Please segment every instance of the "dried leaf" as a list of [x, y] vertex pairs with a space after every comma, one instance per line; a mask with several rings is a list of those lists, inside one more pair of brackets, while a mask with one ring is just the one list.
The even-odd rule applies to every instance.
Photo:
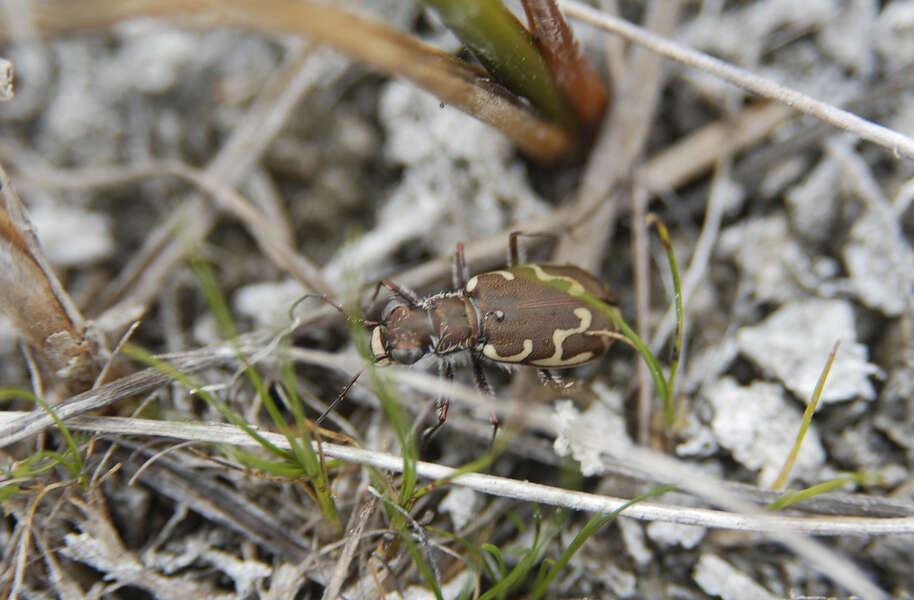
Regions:
[[54, 275], [41, 250], [23, 205], [4, 170], [0, 167], [0, 274], [0, 308], [30, 345], [34, 347], [57, 375], [74, 389], [89, 387], [100, 370], [99, 345], [87, 338], [84, 320]]
[[552, 74], [554, 80], [560, 91], [572, 105], [577, 115], [584, 125], [600, 123], [608, 104], [608, 98], [599, 75], [579, 46], [572, 30], [557, 7], [555, 0], [523, 0], [523, 5], [534, 39]]

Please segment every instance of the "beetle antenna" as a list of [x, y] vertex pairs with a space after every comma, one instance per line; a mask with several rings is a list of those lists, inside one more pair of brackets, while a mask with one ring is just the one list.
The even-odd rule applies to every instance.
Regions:
[[356, 321], [367, 327], [377, 326], [380, 322], [363, 319], [357, 319], [353, 317], [340, 305], [331, 299], [326, 294], [308, 293], [297, 299], [289, 309], [289, 318], [293, 321], [293, 311], [300, 303], [307, 299], [314, 298], [319, 298], [342, 314], [347, 321]]
[[351, 388], [356, 382], [360, 376], [364, 371], [364, 369], [360, 369], [339, 394], [330, 404], [324, 412], [316, 419], [315, 423], [319, 424], [335, 409], [348, 393]]

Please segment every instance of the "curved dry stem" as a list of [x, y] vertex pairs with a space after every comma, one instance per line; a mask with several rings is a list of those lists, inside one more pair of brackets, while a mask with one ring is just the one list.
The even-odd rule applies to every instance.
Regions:
[[[188, 0], [178, 3], [159, 0], [137, 0], [121, 3], [92, 0], [75, 5], [65, 0], [46, 0], [33, 7], [30, 17], [38, 33], [63, 34], [90, 28], [106, 27], [125, 19], [146, 16], [173, 18], [206, 26], [237, 26], [257, 29], [270, 33], [288, 33], [307, 36], [312, 41], [328, 45], [370, 65], [409, 79], [419, 86], [435, 94], [442, 102], [455, 107], [502, 131], [527, 154], [539, 161], [556, 163], [572, 150], [572, 138], [560, 127], [540, 118], [520, 101], [490, 80], [485, 72], [383, 24], [360, 18], [328, 4], [274, 0]], [[0, 42], [12, 34], [0, 20]]]
[[[914, 533], [914, 517], [795, 517], [759, 513], [739, 514], [717, 510], [656, 503], [642, 503], [626, 510], [626, 516], [647, 521], [662, 521], [715, 528], [768, 533], [779, 529], [796, 533], [823, 536], [876, 536]], [[458, 474], [454, 468], [420, 461], [416, 464], [419, 476], [428, 480], [448, 479], [452, 484], [468, 487], [482, 493], [563, 507], [573, 510], [592, 512], [610, 512], [620, 507], [627, 499], [575, 491], [497, 476], [475, 473]], [[67, 424], [75, 431], [93, 431], [103, 434], [155, 436], [205, 443], [229, 444], [245, 447], [256, 447], [257, 443], [235, 426], [224, 424], [198, 424], [133, 418], [81, 416], [70, 420]], [[402, 469], [402, 457], [386, 453], [323, 442], [320, 447], [327, 457], [398, 472]], [[288, 446], [283, 435], [264, 431], [262, 435], [280, 447]], [[13, 412], [0, 414], [0, 422], [5, 423], [26, 413]], [[662, 457], [681, 468], [682, 462]], [[641, 453], [658, 454], [643, 449]]]

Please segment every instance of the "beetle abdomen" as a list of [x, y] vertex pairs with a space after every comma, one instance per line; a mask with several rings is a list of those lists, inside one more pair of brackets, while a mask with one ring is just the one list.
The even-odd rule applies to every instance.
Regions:
[[598, 358], [608, 349], [616, 329], [611, 319], [603, 312], [584, 301], [581, 296], [588, 294], [609, 304], [615, 304], [615, 298], [606, 286], [595, 277], [582, 269], [572, 266], [527, 264], [475, 276], [468, 281], [465, 292], [475, 299], [482, 319], [481, 329], [482, 347], [478, 349], [489, 359], [499, 362], [516, 363], [549, 368], [573, 367]]

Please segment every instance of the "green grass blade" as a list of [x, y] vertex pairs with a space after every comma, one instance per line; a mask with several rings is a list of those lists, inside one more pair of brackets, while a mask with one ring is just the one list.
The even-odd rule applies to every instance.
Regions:
[[569, 510], [557, 510], [554, 517], [547, 522], [546, 527], [538, 526], [532, 545], [524, 551], [520, 561], [490, 589], [480, 597], [480, 600], [490, 600], [494, 598], [506, 598], [511, 591], [528, 579], [530, 573], [542, 557], [549, 543], [563, 528], [569, 514]]
[[821, 494], [839, 489], [850, 483], [854, 483], [868, 485], [873, 484], [877, 479], [869, 470], [856, 473], [850, 474], [811, 486], [802, 490], [786, 493], [774, 501], [768, 504], [767, 508], [771, 510], [780, 510], [789, 506]]
[[233, 447], [225, 447], [224, 452], [241, 465], [259, 473], [264, 473], [274, 477], [286, 479], [299, 479], [306, 476], [304, 469], [299, 465], [291, 461], [279, 460], [268, 458]]
[[548, 570], [542, 572], [542, 576], [537, 578], [530, 595], [533, 600], [542, 597], [550, 585], [568, 564], [573, 556], [583, 545], [586, 541], [606, 525], [616, 518], [622, 511], [635, 504], [660, 495], [676, 488], [672, 485], [664, 485], [630, 500], [608, 515], [594, 515], [575, 537], [559, 558]]
[[601, 311], [610, 318], [640, 354], [645, 362], [651, 375], [661, 400], [666, 430], [671, 430], [674, 425], [675, 417], [674, 392], [675, 380], [678, 369], [682, 347], [683, 315], [682, 293], [679, 270], [666, 227], [658, 218], [651, 216], [650, 221], [656, 225], [665, 249], [670, 267], [674, 290], [674, 302], [677, 326], [672, 359], [667, 377], [660, 363], [644, 342], [624, 320], [617, 308], [606, 304], [589, 294], [583, 294], [578, 297]]
[[478, 573], [485, 569], [486, 572], [494, 581], [499, 575], [493, 568], [490, 561], [486, 560], [485, 552], [482, 546], [470, 540], [457, 535], [455, 533], [429, 526], [427, 529], [431, 532], [444, 537], [448, 538], [467, 549], [469, 554], [467, 559], [471, 566]]
[[506, 515], [506, 516], [512, 523], [519, 532], [523, 532], [527, 530], [528, 524], [519, 516], [515, 510], [509, 510]]
[[232, 342], [238, 359], [244, 366], [246, 376], [263, 402], [266, 409], [283, 434], [289, 437], [290, 433], [284, 419], [267, 390], [260, 375], [248, 361], [238, 342], [238, 332], [225, 298], [209, 264], [203, 257], [198, 254], [191, 258], [191, 266], [209, 307], [226, 338]]
[[[435, 595], [438, 600], [443, 600], [443, 595], [438, 581], [430, 565], [412, 537], [412, 523], [408, 522], [403, 513], [404, 509], [394, 504], [391, 499], [392, 495], [388, 492], [379, 494], [380, 499], [389, 513], [400, 515], [397, 520], [391, 519], [391, 523], [399, 535], [401, 540], [405, 544], [419, 571], [420, 575]], [[387, 490], [386, 485], [382, 488], [375, 489]]]
[[11, 477], [15, 479], [27, 479], [39, 475], [52, 469], [58, 465], [62, 465], [74, 475], [74, 477], [78, 477], [79, 471], [79, 462], [68, 460], [65, 455], [70, 452], [68, 448], [67, 453], [61, 454], [60, 452], [49, 450], [43, 450], [34, 452], [23, 460], [14, 465], [10, 473]]
[[482, 456], [472, 461], [461, 466], [448, 476], [434, 481], [424, 486], [416, 491], [412, 500], [415, 501], [434, 490], [444, 486], [463, 474], [481, 472], [488, 468], [501, 453], [510, 441], [510, 435], [504, 435], [496, 439], [492, 448]]
[[528, 31], [499, 0], [423, 0], [424, 4], [437, 10], [446, 26], [452, 30], [496, 79], [500, 83], [516, 94], [526, 98], [547, 117], [568, 131], [576, 131], [577, 121], [572, 110], [557, 87], [546, 62]]
[[281, 376], [283, 380], [283, 397], [288, 399], [286, 404], [294, 416], [297, 428], [301, 433], [299, 438], [290, 436], [287, 438], [298, 463], [302, 466], [310, 479], [312, 488], [319, 506], [326, 518], [331, 521], [337, 531], [342, 531], [343, 526], [330, 489], [330, 484], [325, 463], [312, 446], [312, 439], [309, 425], [305, 419], [301, 400], [296, 390], [296, 384], [291, 361], [281, 356], [280, 361]]
[[310, 442], [310, 437], [309, 430], [306, 426], [306, 420], [302, 400], [298, 393], [293, 363], [288, 357], [287, 349], [287, 345], [281, 345], [279, 350], [280, 356], [280, 371], [281, 377], [287, 397], [287, 407], [293, 415], [295, 420], [296, 426], [303, 432], [303, 436]]
[[124, 345], [123, 350], [124, 354], [147, 365], [158, 369], [163, 373], [182, 385], [193, 393], [201, 397], [212, 406], [229, 422], [237, 426], [266, 449], [284, 460], [291, 460], [291, 452], [278, 447], [261, 435], [253, 428], [238, 414], [198, 385], [189, 377], [167, 362], [157, 358], [146, 350], [128, 343]]
[[658, 360], [639, 336], [625, 322], [617, 308], [606, 304], [590, 294], [584, 294], [577, 297], [599, 310], [609, 317], [640, 354], [646, 363], [663, 402], [669, 401], [669, 388], [666, 377]]
[[482, 549], [495, 559], [498, 571], [493, 574], [500, 579], [504, 577], [507, 569], [505, 560], [500, 548], [490, 543], [484, 543], [481, 547]]
[[673, 284], [674, 294], [674, 303], [676, 319], [676, 331], [667, 384], [666, 394], [662, 396], [665, 427], [668, 432], [672, 430], [675, 420], [675, 408], [674, 404], [675, 390], [675, 381], [682, 349], [683, 333], [683, 313], [682, 290], [680, 278], [680, 274], [668, 231], [663, 221], [654, 215], [648, 215], [648, 222], [655, 225], [661, 238], [667, 256]]
[[781, 489], [785, 483], [795, 463], [801, 446], [807, 432], [821, 396], [827, 378], [835, 359], [841, 341], [835, 343], [824, 368], [819, 378], [815, 387], [811, 398], [804, 412], [800, 429], [799, 430], [793, 447], [775, 481], [772, 485], [772, 489]]
[[[370, 350], [367, 336], [360, 319], [352, 319], [348, 321], [351, 336], [356, 345], [360, 355], [369, 363], [367, 370], [372, 381], [383, 410], [394, 430], [401, 448], [403, 460], [403, 468], [399, 493], [399, 506], [408, 510], [417, 487], [418, 477], [416, 466], [418, 459], [418, 446], [415, 438], [412, 434], [410, 422], [406, 412], [397, 399], [395, 390], [388, 380], [374, 364], [373, 356]], [[352, 310], [349, 314], [356, 315], [358, 311]]]
[[[300, 400], [295, 392], [295, 383], [288, 359], [284, 361], [281, 369], [290, 406], [303, 439], [293, 432], [260, 375], [248, 361], [238, 342], [238, 333], [228, 305], [208, 262], [198, 255], [191, 261], [192, 268], [209, 306], [225, 336], [233, 343], [238, 358], [245, 366], [245, 374], [273, 422], [289, 443], [290, 451], [283, 456], [289, 464], [283, 467], [274, 461], [263, 461], [258, 468], [271, 472], [299, 473], [291, 476], [299, 477], [303, 474], [307, 475], [322, 513], [336, 530], [341, 532], [343, 527], [330, 492], [325, 469], [311, 445], [309, 430], [305, 422]], [[249, 461], [254, 455], [248, 455]]]
[[78, 449], [77, 443], [55, 411], [41, 398], [30, 391], [21, 388], [3, 387], [0, 391], [0, 400], [15, 398], [27, 398], [42, 408], [53, 420], [64, 438], [69, 454], [73, 456], [72, 461], [64, 459], [65, 454], [53, 453], [60, 464], [64, 465], [76, 479], [82, 479], [83, 461]]
[[443, 600], [444, 598], [439, 584], [434, 575], [430, 566], [416, 544], [412, 539], [408, 531], [404, 531], [401, 535], [422, 577], [434, 594], [437, 600]]
[[2, 502], [17, 494], [21, 492], [20, 486], [12, 485], [4, 485], [0, 487], [0, 502]]

